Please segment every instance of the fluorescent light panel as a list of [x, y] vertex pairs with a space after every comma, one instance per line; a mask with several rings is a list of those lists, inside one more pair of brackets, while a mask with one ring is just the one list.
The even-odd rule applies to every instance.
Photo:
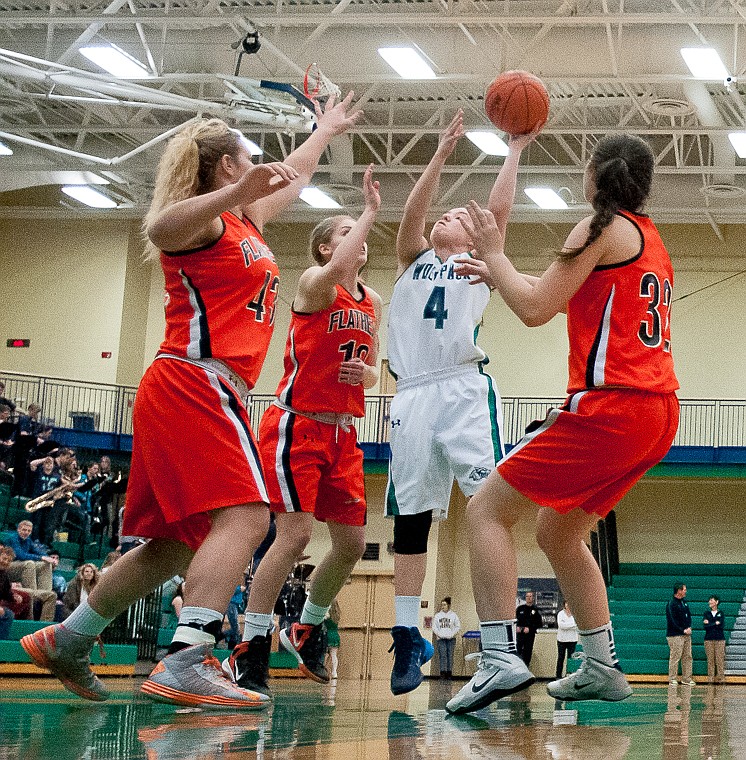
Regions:
[[13, 150], [5, 144], [1, 142], [0, 143], [0, 155], [13, 155]]
[[248, 150], [251, 156], [258, 156], [263, 155], [263, 149], [254, 142], [239, 132], [239, 134], [241, 141]]
[[342, 206], [330, 196], [314, 186], [310, 186], [303, 189], [300, 194], [300, 199], [309, 205], [314, 208], [341, 208]]
[[733, 132], [728, 134], [729, 139], [739, 158], [746, 158], [746, 132]]
[[692, 74], [695, 78], [705, 80], [719, 80], [723, 81], [730, 75], [716, 50], [712, 48], [681, 48], [680, 52]]
[[527, 188], [523, 191], [536, 205], [543, 209], [564, 209], [568, 208], [567, 203], [553, 190], [549, 188], [542, 188], [536, 187], [534, 188]]
[[490, 131], [468, 131], [464, 134], [472, 143], [484, 153], [488, 155], [501, 156], [507, 156], [509, 152], [509, 148], [505, 141], [495, 133]]
[[391, 67], [404, 79], [435, 79], [436, 75], [429, 65], [415, 49], [411, 47], [385, 47], [378, 49], [378, 52]]
[[117, 204], [114, 200], [87, 185], [68, 185], [61, 188], [63, 193], [86, 205], [96, 208], [116, 208]]
[[152, 76], [145, 66], [136, 59], [114, 44], [99, 46], [80, 47], [80, 53], [101, 68], [118, 78], [131, 79], [148, 78]]

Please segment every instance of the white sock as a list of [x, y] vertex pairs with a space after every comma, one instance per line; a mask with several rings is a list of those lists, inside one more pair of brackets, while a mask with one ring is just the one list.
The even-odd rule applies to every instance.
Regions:
[[257, 636], [266, 636], [272, 627], [272, 613], [262, 613], [246, 611], [244, 621], [243, 641], [249, 641]]
[[[188, 625], [193, 623], [203, 626], [217, 623], [222, 624], [224, 615], [212, 609], [192, 606], [184, 606], [181, 611], [177, 627], [173, 637], [172, 641], [192, 645], [200, 643], [206, 643], [215, 644], [216, 636], [206, 630], [201, 630]], [[213, 624], [212, 628], [218, 627]]]
[[516, 654], [516, 619], [509, 620], [485, 621], [480, 623], [481, 641], [483, 650], [494, 650]]
[[89, 604], [87, 600], [79, 605], [64, 622], [64, 626], [66, 629], [79, 634], [90, 636], [98, 636], [114, 618], [105, 618], [98, 614]]
[[300, 623], [306, 625], [306, 624], [317, 625], [321, 624], [330, 608], [330, 606], [319, 606], [311, 602], [308, 598], [304, 604], [301, 615]]
[[612, 667], [618, 665], [618, 659], [616, 655], [613, 632], [610, 622], [605, 625], [591, 630], [583, 631], [579, 631], [580, 642], [586, 656]]
[[419, 616], [421, 596], [395, 596], [395, 625], [407, 627], [419, 627]]

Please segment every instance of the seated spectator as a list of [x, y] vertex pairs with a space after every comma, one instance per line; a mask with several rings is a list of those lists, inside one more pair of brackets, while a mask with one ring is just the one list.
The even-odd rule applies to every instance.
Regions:
[[30, 520], [21, 520], [17, 526], [17, 532], [10, 537], [6, 542], [15, 554], [15, 559], [12, 563], [8, 572], [12, 581], [20, 582], [22, 587], [27, 589], [48, 591], [52, 591], [52, 559], [46, 552], [46, 548], [37, 542], [32, 541], [31, 536], [33, 526]]
[[11, 400], [5, 396], [5, 382], [2, 380], [0, 380], [0, 405], [8, 406], [12, 414], [14, 413], [16, 408], [16, 404]]
[[11, 465], [14, 444], [17, 433], [17, 424], [11, 420], [11, 408], [5, 404], [0, 403], [0, 469], [8, 469]]
[[65, 617], [69, 616], [83, 601], [87, 600], [90, 593], [99, 581], [100, 575], [98, 568], [91, 563], [85, 563], [79, 569], [74, 579], [69, 583], [63, 599]]
[[62, 600], [68, 584], [66, 578], [61, 572], [57, 571], [60, 561], [60, 555], [58, 551], [54, 550], [49, 552], [48, 556], [52, 559], [52, 590], [57, 594], [58, 600]]
[[29, 617], [31, 604], [29, 596], [13, 589], [7, 571], [13, 556], [12, 550], [0, 546], [0, 639], [8, 639], [11, 624], [17, 615], [21, 617]]
[[41, 406], [32, 402], [28, 407], [26, 414], [19, 415], [19, 434], [23, 436], [35, 436], [42, 430], [42, 425], [39, 420], [39, 416], [42, 410]]
[[13, 549], [6, 546], [0, 546], [0, 599], [5, 600], [5, 604], [11, 608], [16, 619], [31, 619], [33, 610], [32, 604], [39, 601], [40, 607], [40, 621], [50, 621], [54, 620], [56, 601], [56, 596], [53, 591], [23, 588], [20, 583], [12, 582], [9, 571], [15, 557]]
[[105, 573], [121, 556], [121, 552], [115, 550], [108, 553], [100, 569], [101, 574]]

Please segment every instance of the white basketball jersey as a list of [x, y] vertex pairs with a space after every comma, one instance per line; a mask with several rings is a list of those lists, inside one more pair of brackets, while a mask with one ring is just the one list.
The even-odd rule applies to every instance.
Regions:
[[454, 260], [464, 254], [453, 255], [442, 263], [432, 248], [421, 254], [395, 282], [389, 309], [388, 328], [388, 356], [390, 369], [397, 378], [407, 378], [484, 360], [486, 355], [476, 344], [477, 329], [490, 297], [490, 289], [486, 284], [470, 285], [468, 276], [459, 276], [454, 273]]

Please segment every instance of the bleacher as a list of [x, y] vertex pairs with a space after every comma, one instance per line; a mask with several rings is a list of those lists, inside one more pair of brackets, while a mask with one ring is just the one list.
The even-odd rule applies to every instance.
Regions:
[[706, 677], [707, 665], [703, 643], [704, 637], [702, 615], [708, 608], [708, 599], [713, 593], [720, 598], [720, 610], [724, 613], [726, 622], [726, 641], [730, 638], [746, 589], [746, 565], [647, 563], [622, 563], [608, 590], [617, 653], [626, 673], [640, 675], [667, 675], [669, 650], [666, 639], [665, 604], [672, 598], [674, 583], [681, 582], [687, 586], [686, 600], [692, 615], [693, 675]]

